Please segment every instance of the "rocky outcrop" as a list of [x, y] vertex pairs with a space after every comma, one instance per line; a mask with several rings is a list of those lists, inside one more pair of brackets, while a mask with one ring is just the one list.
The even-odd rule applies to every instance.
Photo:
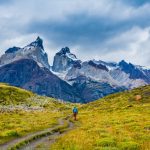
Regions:
[[10, 48], [4, 52], [6, 53], [4, 54], [13, 53], [14, 53], [21, 49], [20, 47], [15, 47], [15, 46], [11, 48]]
[[90, 65], [101, 70], [104, 70], [108, 72], [109, 71], [107, 67], [104, 65], [100, 63], [98, 64], [91, 60], [87, 63]]

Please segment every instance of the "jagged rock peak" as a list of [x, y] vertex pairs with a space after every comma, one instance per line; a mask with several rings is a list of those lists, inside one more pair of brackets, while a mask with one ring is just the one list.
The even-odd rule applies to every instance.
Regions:
[[57, 54], [61, 55], [59, 54], [63, 55], [62, 54], [70, 53], [70, 49], [67, 47], [63, 48], [57, 53]]
[[125, 65], [129, 65], [128, 64], [125, 60], [121, 60], [119, 63], [119, 66]]
[[107, 71], [109, 71], [107, 67], [105, 65], [98, 63], [100, 64], [95, 63], [95, 62], [91, 60], [87, 62], [89, 63], [88, 64], [96, 68], [101, 69]]
[[43, 45], [43, 40], [39, 37], [37, 37], [35, 41], [22, 48], [17, 47], [9, 48], [5, 53], [5, 54], [0, 57], [0, 66], [8, 64], [18, 60], [26, 58], [31, 59], [37, 62], [40, 67], [44, 67], [49, 69], [50, 67], [49, 63], [48, 62], [48, 58], [47, 54], [44, 50]]
[[81, 61], [77, 59], [77, 57], [73, 54], [71, 53], [69, 48], [68, 47], [64, 47], [66, 48], [62, 48], [58, 53], [57, 52], [54, 58], [52, 69], [53, 71], [58, 72], [66, 71], [73, 66], [77, 67], [80, 66]]
[[131, 63], [127, 63], [127, 62], [123, 60], [119, 62], [119, 65], [121, 68], [128, 69], [126, 68], [131, 69], [132, 68], [133, 69], [137, 68], [135, 67], [136, 66]]
[[77, 61], [78, 60], [75, 54], [71, 53], [69, 48], [68, 47], [64, 47], [66, 48], [62, 48], [58, 53], [57, 51], [56, 56], [65, 56], [69, 58], [69, 59], [73, 61]]
[[43, 49], [44, 50], [43, 44], [43, 40], [38, 36], [35, 41], [28, 45], [31, 45], [29, 46], [39, 47]]
[[10, 48], [5, 51], [5, 55], [7, 53], [13, 53], [19, 50], [20, 49], [22, 48], [18, 47], [13, 46], [15, 47]]

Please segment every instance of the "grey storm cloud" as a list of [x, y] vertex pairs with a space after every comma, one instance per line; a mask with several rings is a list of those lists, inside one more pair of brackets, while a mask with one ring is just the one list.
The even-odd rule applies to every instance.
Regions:
[[148, 17], [134, 18], [131, 20], [121, 21], [117, 22], [110, 18], [98, 17], [91, 17], [85, 14], [79, 14], [77, 15], [68, 16], [68, 17], [66, 22], [54, 22], [47, 20], [44, 22], [35, 22], [30, 24], [28, 30], [27, 28], [27, 32], [31, 33], [33, 32], [37, 32], [44, 35], [49, 39], [52, 41], [63, 45], [67, 43], [72, 44], [78, 44], [82, 45], [86, 47], [93, 47], [97, 45], [102, 45], [106, 41], [110, 39], [115, 36], [119, 36], [122, 33], [129, 30], [130, 29], [134, 26], [138, 26], [142, 28], [144, 28], [149, 25], [150, 25], [150, 20], [148, 20]]
[[150, 48], [150, 4], [149, 0], [86, 0], [86, 2], [82, 0], [76, 0], [72, 1], [68, 0], [63, 0], [59, 1], [53, 0], [28, 0], [24, 1], [16, 0], [0, 0], [0, 34], [1, 48], [0, 54], [4, 53], [4, 50], [11, 46], [23, 46], [34, 40], [39, 35], [45, 40], [45, 48], [49, 55], [50, 62], [52, 60], [55, 52], [62, 47], [68, 46], [83, 60], [95, 58], [96, 59], [102, 59], [110, 61], [117, 61], [124, 59], [133, 63], [150, 66], [149, 50]]
[[[76, 15], [70, 16], [68, 17], [68, 21], [64, 22], [52, 22], [48, 20], [44, 22], [37, 22], [31, 23], [31, 24], [28, 29], [28, 32], [35, 32], [37, 31], [45, 35], [49, 38], [55, 42], [61, 43], [63, 44], [68, 42], [69, 43], [77, 43], [84, 44], [92, 40], [95, 44], [100, 41], [102, 42], [106, 40], [108, 38], [119, 32], [119, 28], [117, 27], [118, 25], [110, 21], [106, 20], [106, 18], [97, 18], [89, 17], [85, 14], [78, 14], [80, 15]], [[115, 29], [118, 28], [117, 30]]]

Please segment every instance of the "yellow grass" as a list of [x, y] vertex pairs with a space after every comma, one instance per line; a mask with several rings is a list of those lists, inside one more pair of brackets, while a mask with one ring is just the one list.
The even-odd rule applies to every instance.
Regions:
[[[150, 91], [150, 86], [147, 87], [142, 87], [142, 89], [137, 89], [130, 92], [121, 93], [113, 95], [107, 97], [89, 104], [83, 106], [79, 109], [79, 113], [78, 120], [76, 123], [77, 128], [63, 136], [63, 137], [59, 138], [57, 142], [53, 144], [51, 149], [58, 150], [56, 149], [75, 150], [139, 150], [137, 149], [144, 150], [150, 150], [150, 95], [149, 97]], [[137, 93], [139, 93], [143, 96], [140, 102], [137, 102], [135, 98]]]

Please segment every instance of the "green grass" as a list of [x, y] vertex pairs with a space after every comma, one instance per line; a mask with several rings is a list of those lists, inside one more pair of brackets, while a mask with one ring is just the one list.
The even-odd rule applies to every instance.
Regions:
[[20, 111], [16, 113], [0, 113], [0, 119], [1, 117], [0, 126], [0, 142], [1, 144], [13, 139], [16, 138], [23, 136], [29, 133], [49, 128], [57, 124], [57, 122], [58, 118], [62, 117], [66, 114], [64, 114], [60, 112], [53, 112], [46, 110], [39, 112], [33, 111], [35, 112], [30, 112]]
[[[115, 94], [106, 97], [88, 104], [82, 105], [79, 109], [78, 121], [76, 123], [76, 129], [72, 130], [62, 137], [59, 138], [57, 142], [52, 145], [51, 149], [80, 150], [150, 150], [150, 86], [144, 86], [146, 87], [141, 87], [133, 90]], [[138, 101], [135, 99], [136, 95], [141, 95], [142, 99]]]
[[52, 98], [49, 98], [36, 95], [31, 92], [15, 87], [10, 86], [6, 84], [1, 83], [0, 86], [0, 144], [2, 144], [6, 142], [16, 138], [21, 137], [30, 133], [42, 130], [48, 128], [49, 128], [57, 124], [58, 119], [64, 117], [68, 115], [68, 111], [70, 111], [70, 105], [68, 104], [64, 104]]

